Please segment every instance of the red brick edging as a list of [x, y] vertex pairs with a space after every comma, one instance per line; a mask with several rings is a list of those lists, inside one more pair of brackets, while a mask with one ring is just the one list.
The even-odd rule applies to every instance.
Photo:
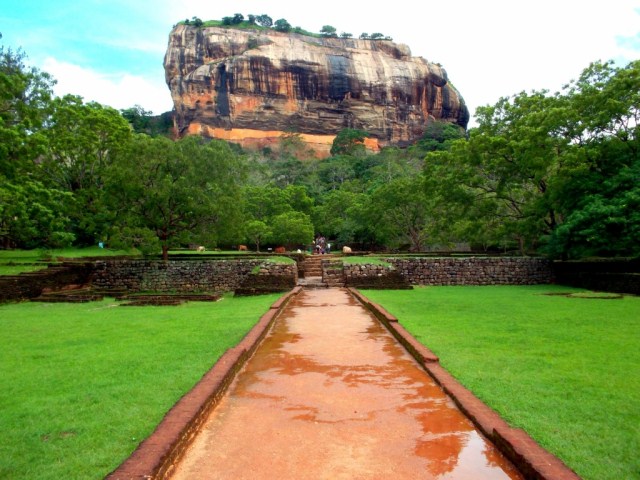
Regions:
[[510, 427], [500, 416], [461, 384], [439, 364], [438, 357], [419, 342], [398, 323], [398, 319], [392, 315], [379, 305], [371, 301], [354, 288], [349, 288], [350, 293], [378, 318], [392, 334], [424, 368], [486, 437], [516, 466], [526, 479], [537, 480], [580, 480], [579, 476], [559, 459], [539, 445], [523, 430]]
[[115, 470], [106, 477], [110, 480], [153, 479], [165, 479], [171, 474], [177, 462], [193, 439], [212, 410], [218, 403], [239, 370], [253, 353], [270, 328], [273, 322], [289, 300], [301, 291], [301, 287], [296, 287], [276, 301], [238, 345], [226, 351], [200, 381], [172, 407], [152, 434], [140, 444], [134, 452]]

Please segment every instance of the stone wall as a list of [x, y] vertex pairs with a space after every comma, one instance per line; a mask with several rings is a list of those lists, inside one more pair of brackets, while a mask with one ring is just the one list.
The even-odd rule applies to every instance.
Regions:
[[54, 291], [72, 285], [84, 285], [89, 282], [92, 270], [92, 266], [90, 262], [65, 262], [61, 264], [52, 265], [47, 268], [38, 271], [22, 273], [18, 275], [4, 276], [0, 276], [0, 303], [5, 302], [38, 297], [46, 290]]
[[295, 265], [285, 265], [267, 262], [259, 259], [224, 260], [170, 260], [166, 262], [159, 260], [141, 260], [109, 260], [97, 261], [93, 281], [93, 286], [100, 289], [109, 290], [126, 290], [132, 292], [147, 291], [164, 292], [168, 291], [183, 292], [213, 292], [232, 291], [240, 286], [256, 267], [262, 266], [259, 273], [267, 276], [272, 275], [282, 275], [290, 270], [296, 272]]
[[256, 295], [268, 293], [278, 293], [288, 291], [296, 287], [298, 278], [298, 268], [296, 264], [288, 264], [266, 263], [261, 265], [258, 271], [245, 276], [241, 284], [234, 292], [236, 296], [241, 295]]
[[344, 264], [344, 274], [345, 286], [366, 289], [406, 289], [411, 288], [410, 283], [395, 267], [390, 266], [367, 264], [362, 265]]
[[363, 277], [378, 277], [391, 276], [393, 271], [397, 272], [404, 280], [413, 285], [519, 285], [552, 283], [553, 279], [552, 263], [547, 260], [540, 258], [518, 257], [503, 258], [499, 257], [468, 257], [466, 258], [388, 258], [384, 260], [389, 262], [393, 267], [374, 265], [345, 265], [345, 273], [347, 285], [355, 286], [363, 282]]

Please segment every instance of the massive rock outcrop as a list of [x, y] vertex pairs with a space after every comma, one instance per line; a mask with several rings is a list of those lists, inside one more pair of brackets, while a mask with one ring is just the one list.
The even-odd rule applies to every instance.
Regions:
[[174, 103], [176, 127], [180, 135], [196, 134], [238, 142], [244, 146], [277, 146], [279, 137], [285, 132], [296, 132], [320, 156], [327, 155], [334, 137], [343, 127], [365, 130], [372, 136], [367, 145], [373, 149], [388, 145], [406, 145], [421, 137], [429, 119], [441, 119], [466, 127], [469, 114], [462, 97], [448, 81], [446, 72], [440, 65], [430, 63], [420, 57], [412, 57], [408, 47], [388, 41], [315, 37], [264, 30], [246, 30], [216, 27], [199, 28], [187, 25], [177, 25], [171, 32], [164, 62], [166, 77]]

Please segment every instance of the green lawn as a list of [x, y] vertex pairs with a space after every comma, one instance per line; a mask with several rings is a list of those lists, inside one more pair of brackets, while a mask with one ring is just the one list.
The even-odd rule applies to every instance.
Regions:
[[192, 302], [176, 307], [119, 307], [114, 300], [81, 304], [20, 303], [0, 305], [0, 460], [0, 479], [100, 479], [111, 471], [133, 451], [140, 441], [150, 434], [171, 406], [200, 379], [226, 349], [236, 344], [280, 295], [266, 295], [255, 297], [225, 297], [217, 303]]
[[589, 480], [640, 479], [640, 321], [640, 297], [627, 296], [622, 299], [572, 298], [544, 293], [575, 292], [571, 287], [545, 286], [446, 287], [424, 287], [406, 291], [363, 291], [370, 299], [383, 305], [420, 341], [440, 357], [442, 365], [478, 396], [497, 411], [513, 426], [523, 428], [543, 446], [561, 458], [583, 478]]
[[344, 264], [363, 265], [374, 265], [391, 266], [390, 263], [376, 256], [343, 256], [341, 259]]
[[16, 275], [20, 273], [38, 270], [47, 267], [47, 263], [56, 262], [58, 258], [74, 258], [125, 255], [136, 255], [136, 252], [109, 249], [96, 247], [78, 248], [71, 248], [47, 250], [43, 249], [25, 250], [0, 250], [0, 275]]

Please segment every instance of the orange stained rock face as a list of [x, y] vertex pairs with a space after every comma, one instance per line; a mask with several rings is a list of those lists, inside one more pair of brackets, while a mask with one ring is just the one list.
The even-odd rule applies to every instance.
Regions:
[[343, 289], [304, 291], [291, 302], [263, 343], [245, 366], [218, 407], [213, 412], [175, 472], [174, 479], [264, 479], [285, 478], [308, 479], [364, 478], [369, 479], [520, 479], [520, 475], [474, 428], [453, 403], [383, 327]]
[[[267, 147], [278, 149], [280, 137], [286, 134], [287, 132], [277, 130], [229, 129], [212, 127], [200, 123], [194, 122], [189, 125], [187, 132], [188, 135], [203, 135], [210, 138], [215, 138], [237, 143], [244, 147], [257, 149]], [[314, 154], [316, 158], [325, 158], [330, 156], [330, 151], [335, 135], [325, 135], [299, 134], [301, 139]], [[373, 138], [365, 138], [364, 144], [367, 149], [374, 152], [378, 152], [381, 149], [377, 139]]]

